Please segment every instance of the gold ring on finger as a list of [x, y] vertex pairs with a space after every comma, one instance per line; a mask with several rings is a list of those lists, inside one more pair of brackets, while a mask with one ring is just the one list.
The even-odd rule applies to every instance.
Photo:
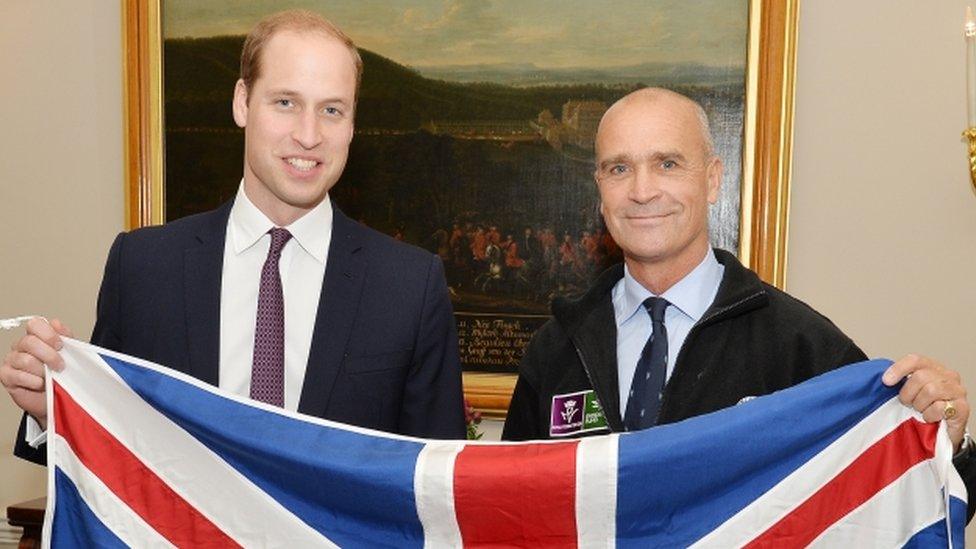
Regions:
[[943, 417], [947, 420], [951, 419], [956, 416], [957, 412], [956, 408], [953, 404], [951, 400], [945, 400], [945, 407], [943, 413]]

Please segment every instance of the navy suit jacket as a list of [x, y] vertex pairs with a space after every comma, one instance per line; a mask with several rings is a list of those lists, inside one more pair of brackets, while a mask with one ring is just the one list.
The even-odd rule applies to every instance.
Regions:
[[[464, 439], [465, 432], [456, 331], [442, 264], [438, 256], [395, 240], [349, 219], [334, 207], [333, 231], [304, 383], [297, 411], [343, 423], [419, 437]], [[211, 384], [218, 385], [221, 281], [225, 237], [231, 202], [216, 210], [118, 235], [111, 248], [101, 286], [92, 343], [171, 367]], [[23, 443], [23, 423], [14, 453], [41, 463], [44, 455]]]

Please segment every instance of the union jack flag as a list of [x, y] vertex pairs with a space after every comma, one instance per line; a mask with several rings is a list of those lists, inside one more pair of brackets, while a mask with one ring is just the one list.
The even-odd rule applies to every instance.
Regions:
[[69, 339], [64, 345], [65, 370], [49, 373], [49, 489], [44, 542], [59, 547], [124, 546], [443, 547], [466, 546], [595, 547], [874, 546], [962, 546], [966, 506], [965, 488], [951, 463], [952, 448], [943, 425], [925, 423], [879, 381], [888, 361], [871, 361], [849, 366], [794, 387], [712, 414], [640, 432], [547, 442], [512, 443], [423, 440], [371, 431], [293, 413], [235, 396], [157, 365]]

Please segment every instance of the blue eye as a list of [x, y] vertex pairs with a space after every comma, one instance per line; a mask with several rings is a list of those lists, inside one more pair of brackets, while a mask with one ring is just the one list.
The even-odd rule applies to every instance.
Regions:
[[618, 164], [613, 166], [609, 170], [610, 175], [621, 175], [627, 170], [627, 166]]
[[327, 114], [333, 116], [337, 116], [342, 114], [342, 113], [338, 108], [334, 107], [326, 107], [324, 110], [325, 114]]
[[276, 100], [276, 105], [287, 108], [292, 106], [293, 102], [289, 99], [280, 99]]
[[671, 160], [666, 160], [661, 163], [661, 167], [665, 169], [665, 170], [669, 170], [674, 168], [678, 165], [675, 161]]

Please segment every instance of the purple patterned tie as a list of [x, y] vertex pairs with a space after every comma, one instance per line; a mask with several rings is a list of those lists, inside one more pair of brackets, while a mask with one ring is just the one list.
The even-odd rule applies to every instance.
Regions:
[[269, 231], [271, 235], [271, 243], [268, 255], [263, 267], [261, 276], [256, 319], [252, 373], [250, 391], [250, 398], [280, 407], [284, 406], [284, 312], [283, 295], [279, 269], [279, 261], [282, 249], [292, 235], [284, 228], [274, 228]]

